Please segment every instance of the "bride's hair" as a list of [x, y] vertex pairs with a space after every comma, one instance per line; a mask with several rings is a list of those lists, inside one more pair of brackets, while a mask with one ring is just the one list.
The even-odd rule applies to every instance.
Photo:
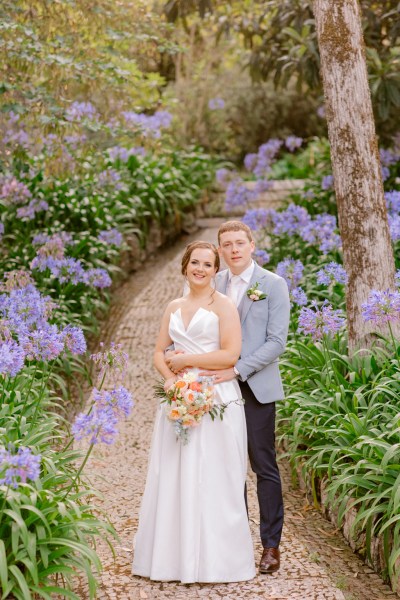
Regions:
[[214, 265], [217, 271], [219, 270], [220, 266], [220, 259], [218, 251], [214, 244], [208, 242], [202, 241], [195, 241], [187, 245], [181, 261], [181, 269], [182, 275], [186, 275], [186, 271], [191, 257], [192, 252], [196, 249], [200, 248], [204, 249], [208, 249], [212, 251], [214, 255]]

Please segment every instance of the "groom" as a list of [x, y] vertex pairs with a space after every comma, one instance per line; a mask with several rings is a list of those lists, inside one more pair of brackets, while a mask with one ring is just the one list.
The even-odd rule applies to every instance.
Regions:
[[284, 279], [273, 273], [260, 267], [251, 260], [255, 245], [250, 228], [240, 221], [229, 221], [222, 224], [218, 232], [219, 252], [229, 268], [216, 275], [216, 289], [232, 298], [238, 308], [242, 327], [242, 349], [240, 358], [233, 368], [203, 372], [214, 376], [217, 383], [237, 378], [245, 404], [249, 456], [252, 469], [257, 474], [257, 490], [260, 512], [260, 529], [261, 541], [264, 548], [260, 564], [260, 573], [273, 573], [280, 568], [279, 546], [283, 524], [283, 502], [280, 475], [276, 461], [275, 444], [275, 402], [284, 398], [277, 358], [285, 349], [289, 320], [290, 304], [287, 284]]

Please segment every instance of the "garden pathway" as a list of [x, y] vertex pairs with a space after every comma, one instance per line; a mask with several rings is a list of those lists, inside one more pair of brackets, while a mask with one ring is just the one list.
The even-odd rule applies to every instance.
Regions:
[[[86, 473], [94, 484], [104, 495], [100, 505], [116, 528], [120, 537], [114, 559], [107, 545], [100, 543], [98, 550], [104, 567], [97, 598], [101, 600], [168, 599], [215, 599], [223, 597], [229, 600], [263, 598], [267, 600], [382, 600], [396, 597], [374, 572], [367, 567], [354, 555], [341, 536], [319, 513], [308, 504], [302, 492], [292, 490], [288, 465], [282, 460], [281, 469], [283, 477], [286, 514], [282, 545], [282, 567], [275, 575], [259, 575], [251, 582], [212, 585], [202, 584], [181, 585], [176, 583], [153, 582], [131, 575], [132, 539], [137, 525], [140, 502], [145, 482], [148, 452], [156, 403], [151, 390], [156, 377], [152, 365], [153, 347], [162, 313], [167, 302], [181, 293], [182, 283], [180, 272], [180, 256], [187, 239], [159, 253], [157, 257], [149, 261], [146, 268], [136, 273], [115, 292], [110, 317], [102, 340], [121, 343], [130, 356], [130, 368], [128, 385], [134, 394], [136, 405], [131, 416], [121, 427], [120, 435], [113, 446], [97, 446], [91, 458]], [[249, 511], [257, 561], [261, 551], [258, 537], [258, 515], [254, 477], [249, 473]], [[205, 229], [189, 239], [199, 238], [215, 241], [217, 221], [210, 220]], [[83, 585], [76, 590], [82, 600], [86, 600], [88, 596]]]

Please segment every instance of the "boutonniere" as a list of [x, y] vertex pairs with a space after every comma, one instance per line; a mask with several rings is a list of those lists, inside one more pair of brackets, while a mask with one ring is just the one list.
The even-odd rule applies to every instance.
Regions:
[[254, 285], [247, 290], [247, 295], [251, 301], [256, 301], [265, 299], [268, 296], [260, 290], [258, 288], [259, 284], [257, 281]]

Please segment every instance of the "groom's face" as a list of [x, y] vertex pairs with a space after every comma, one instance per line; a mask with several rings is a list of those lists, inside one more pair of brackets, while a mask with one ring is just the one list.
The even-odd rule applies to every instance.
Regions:
[[220, 254], [232, 273], [238, 275], [250, 265], [252, 258], [252, 253], [255, 249], [255, 245], [254, 242], [249, 240], [245, 231], [228, 231], [220, 234], [220, 245], [218, 249]]

